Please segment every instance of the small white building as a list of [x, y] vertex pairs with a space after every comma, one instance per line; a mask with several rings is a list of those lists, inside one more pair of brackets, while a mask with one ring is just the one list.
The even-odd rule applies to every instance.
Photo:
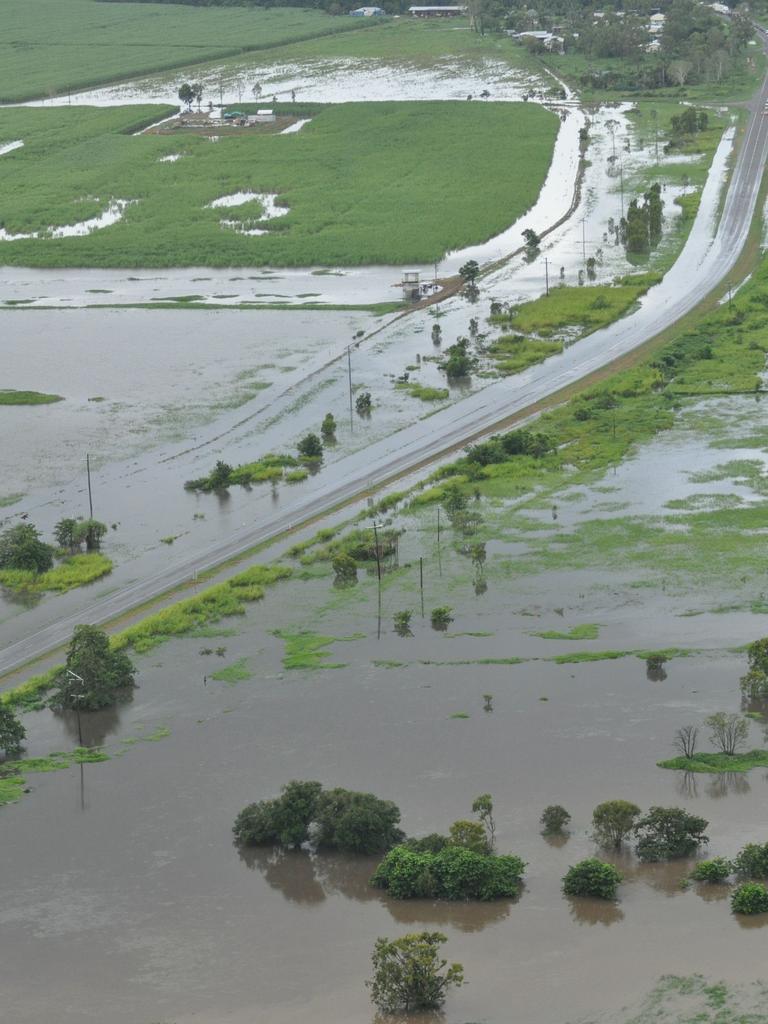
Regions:
[[426, 5], [422, 6], [412, 6], [408, 9], [410, 14], [415, 17], [455, 17], [466, 13], [467, 9], [465, 6], [449, 5]]
[[350, 15], [360, 17], [382, 16], [386, 13], [383, 8], [376, 6], [366, 6], [350, 11]]
[[276, 116], [273, 110], [265, 108], [263, 109], [258, 109], [255, 115], [250, 115], [248, 118], [248, 124], [270, 123], [276, 121]]
[[715, 13], [726, 16], [731, 16], [731, 10], [726, 4], [715, 2], [708, 5]]
[[651, 34], [660, 34], [663, 30], [666, 17], [663, 13], [657, 13], [650, 16], [648, 29]]

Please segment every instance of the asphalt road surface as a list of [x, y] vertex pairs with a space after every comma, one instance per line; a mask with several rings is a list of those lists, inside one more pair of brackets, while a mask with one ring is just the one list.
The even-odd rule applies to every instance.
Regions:
[[[630, 352], [684, 316], [729, 275], [744, 247], [756, 206], [768, 149], [768, 75], [749, 104], [750, 114], [715, 235], [698, 217], [682, 253], [662, 282], [648, 292], [636, 313], [592, 334], [560, 355], [511, 378], [503, 379], [452, 406], [328, 467], [308, 491], [281, 505], [257, 524], [237, 531], [194, 556], [168, 565], [164, 570], [127, 585], [103, 598], [85, 599], [77, 611], [13, 641], [0, 650], [0, 673], [11, 671], [67, 642], [76, 623], [104, 624], [233, 557], [384, 482], [442, 454], [515, 414]], [[704, 209], [707, 189], [716, 192], [719, 184], [711, 174], [701, 202]], [[759, 38], [768, 52], [768, 34], [760, 30]]]

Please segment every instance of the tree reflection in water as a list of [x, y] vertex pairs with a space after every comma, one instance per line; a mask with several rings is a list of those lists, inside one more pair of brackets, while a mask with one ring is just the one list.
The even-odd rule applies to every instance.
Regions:
[[370, 885], [370, 879], [378, 863], [378, 858], [320, 854], [307, 851], [265, 847], [238, 847], [238, 856], [250, 870], [258, 869], [270, 886], [281, 893], [289, 901], [306, 905], [317, 904], [336, 894], [358, 902], [380, 902], [396, 922], [409, 926], [439, 927], [449, 925], [465, 932], [477, 931], [508, 916], [513, 900], [459, 902], [418, 900], [395, 901]]
[[750, 792], [751, 787], [745, 772], [723, 772], [712, 776], [707, 789], [707, 795], [714, 799], [722, 798], [730, 794], [739, 795], [744, 795]]
[[[100, 747], [104, 745], [106, 738], [117, 730], [120, 724], [120, 717], [122, 706], [115, 706], [97, 711], [80, 713], [83, 747]], [[72, 740], [74, 746], [79, 744], [77, 713], [71, 710], [54, 712], [55, 718], [63, 723], [68, 737]]]
[[578, 924], [591, 926], [599, 924], [607, 927], [624, 919], [624, 914], [618, 905], [610, 901], [597, 899], [591, 899], [583, 897], [567, 897], [571, 916]]

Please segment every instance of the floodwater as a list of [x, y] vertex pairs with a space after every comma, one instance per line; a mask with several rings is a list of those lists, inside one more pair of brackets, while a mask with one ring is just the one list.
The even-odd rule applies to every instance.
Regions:
[[[730, 914], [724, 887], [681, 889], [690, 861], [642, 867], [625, 853], [617, 861], [625, 877], [617, 904], [565, 900], [558, 889], [568, 865], [595, 852], [587, 833], [593, 805], [608, 798], [684, 807], [710, 820], [710, 854], [732, 856], [746, 841], [765, 841], [764, 812], [768, 781], [762, 769], [743, 776], [690, 776], [658, 769], [654, 762], [670, 754], [674, 728], [718, 710], [735, 711], [744, 657], [729, 650], [755, 637], [756, 617], [742, 613], [680, 617], [681, 601], [654, 590], [632, 591], [622, 573], [547, 573], [521, 579], [497, 568], [504, 556], [488, 551], [486, 594], [475, 595], [468, 562], [445, 535], [439, 557], [434, 536], [410, 524], [401, 541], [401, 571], [386, 580], [379, 619], [374, 578], [365, 576], [353, 591], [334, 591], [327, 568], [320, 578], [283, 584], [231, 625], [237, 635], [174, 641], [138, 659], [140, 688], [131, 703], [104, 715], [85, 716], [86, 743], [104, 743], [112, 761], [27, 778], [33, 792], [0, 812], [3, 848], [12, 867], [0, 881], [0, 922], [5, 940], [0, 975], [8, 1017], [17, 1024], [101, 1022], [107, 1004], [111, 1024], [250, 1022], [257, 1018], [287, 1024], [356, 1024], [373, 1018], [364, 984], [374, 939], [432, 927], [448, 935], [447, 956], [464, 964], [468, 984], [449, 998], [445, 1021], [508, 1024], [510, 1013], [527, 1024], [557, 1024], [606, 1013], [640, 999], [661, 974], [698, 972], [737, 983], [761, 976], [765, 917], [742, 922]], [[482, 791], [493, 793], [500, 847], [527, 860], [525, 888], [519, 900], [480, 905], [390, 901], [366, 884], [376, 860], [233, 848], [229, 827], [244, 804], [272, 795], [290, 778], [318, 778], [326, 784], [369, 790], [398, 802], [410, 835], [448, 828]], [[333, 644], [327, 670], [286, 671], [276, 627], [357, 638]], [[544, 659], [567, 652], [669, 647], [702, 648], [701, 653], [668, 662], [661, 679], [640, 658], [558, 665]], [[30, 757], [74, 746], [77, 724], [44, 712], [27, 716]], [[638, 462], [656, 459], [657, 511], [680, 492], [676, 456], [655, 441], [638, 452]], [[448, 633], [434, 632], [418, 613], [418, 555], [425, 558], [425, 608], [450, 602], [455, 617]], [[565, 842], [547, 842], [538, 832], [542, 807], [556, 801], [572, 813], [572, 831]], [[532, 631], [569, 628], [583, 622], [600, 623], [599, 640], [574, 642], [539, 639]], [[212, 680], [212, 673], [243, 658], [253, 677], [234, 686]], [[412, 638], [397, 637], [391, 629], [393, 611], [415, 607]], [[635, 493], [630, 460], [626, 477], [607, 475], [616, 503]], [[533, 658], [523, 664], [480, 664], [480, 659]], [[751, 722], [751, 746], [763, 744], [761, 724]], [[153, 742], [142, 741], [165, 727], [171, 735]], [[683, 427], [675, 433], [681, 448], [691, 439]]]

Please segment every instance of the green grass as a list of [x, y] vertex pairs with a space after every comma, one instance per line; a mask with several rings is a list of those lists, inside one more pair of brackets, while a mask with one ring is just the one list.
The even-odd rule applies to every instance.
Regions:
[[232, 664], [212, 673], [211, 678], [216, 681], [221, 681], [230, 685], [234, 685], [239, 682], [248, 680], [252, 677], [252, 673], [247, 665], [248, 658], [242, 658]]
[[0, 570], [0, 585], [14, 591], [25, 591], [33, 593], [40, 593], [48, 591], [63, 592], [91, 583], [111, 572], [113, 565], [111, 560], [99, 552], [70, 555], [51, 570], [41, 574], [23, 570]]
[[[526, 334], [548, 335], [565, 327], [578, 326], [586, 334], [612, 322], [630, 310], [637, 300], [654, 284], [660, 280], [659, 275], [645, 274], [622, 278], [619, 284], [577, 287], [559, 286], [551, 289], [548, 296], [543, 296], [514, 308], [507, 314], [492, 318], [493, 322]], [[514, 347], [514, 343], [502, 338], [500, 342]]]
[[412, 397], [426, 402], [443, 401], [448, 399], [450, 393], [447, 388], [441, 388], [426, 386], [416, 382], [396, 383], [396, 389], [404, 391]]
[[29, 405], [52, 404], [63, 400], [63, 396], [32, 391], [25, 391], [10, 389], [0, 389], [0, 405]]
[[282, 639], [285, 645], [285, 651], [283, 661], [284, 668], [289, 670], [298, 669], [336, 669], [346, 667], [345, 663], [332, 663], [328, 661], [331, 656], [327, 648], [336, 642], [346, 642], [364, 638], [364, 634], [356, 634], [346, 637], [325, 636], [311, 631], [290, 632], [285, 630], [275, 630], [274, 635]]
[[334, 18], [317, 11], [292, 8], [267, 9], [250, 7], [195, 7], [160, 4], [98, 3], [93, 0], [3, 0], [3, 33], [0, 42], [0, 102], [12, 102], [74, 90], [143, 73], [182, 66], [244, 52], [267, 49], [296, 40], [311, 39], [325, 34], [370, 29], [373, 19]]
[[597, 639], [598, 637], [600, 628], [598, 624], [582, 624], [574, 627], [567, 631], [548, 630], [546, 631], [535, 631], [530, 634], [543, 639], [566, 640], [578, 640]]
[[19, 800], [23, 794], [25, 785], [25, 781], [19, 774], [5, 777], [0, 776], [0, 806], [15, 802]]
[[746, 772], [756, 767], [768, 767], [768, 750], [756, 749], [748, 752], [731, 755], [720, 753], [698, 753], [690, 758], [681, 756], [657, 762], [660, 768], [705, 773]]
[[530, 366], [543, 361], [550, 356], [562, 352], [563, 346], [562, 342], [533, 338], [529, 338], [516, 334], [505, 334], [494, 339], [485, 352], [494, 361], [496, 370], [503, 375], [512, 375], [521, 372]]
[[[494, 236], [535, 201], [548, 168], [559, 121], [549, 112], [534, 104], [441, 102], [380, 103], [326, 106], [297, 136], [261, 135], [222, 138], [215, 146], [204, 138], [129, 134], [137, 125], [163, 116], [167, 108], [0, 109], [0, 142], [22, 137], [26, 144], [0, 160], [0, 223], [14, 235], [80, 222], [104, 210], [111, 196], [131, 201], [119, 223], [82, 237], [27, 239], [0, 243], [2, 263], [32, 266], [151, 267], [199, 265], [201, 251], [208, 266], [405, 264], [440, 259], [446, 251]], [[269, 222], [266, 236], [248, 237], [219, 223], [242, 215], [242, 208], [212, 209], [207, 205], [222, 195], [247, 190], [276, 193], [290, 213]], [[158, 163], [160, 156], [176, 151], [186, 153], [178, 163]], [[483, 188], [477, 188], [477, 165], [483, 164]]]

